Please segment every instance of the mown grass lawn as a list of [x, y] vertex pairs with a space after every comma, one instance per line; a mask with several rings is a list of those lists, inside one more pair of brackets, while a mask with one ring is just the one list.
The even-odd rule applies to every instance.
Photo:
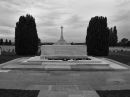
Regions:
[[0, 97], [37, 97], [39, 93], [39, 90], [24, 90], [10, 89], [0, 89]]
[[99, 91], [95, 91], [101, 96], [99, 97], [130, 97], [130, 90], [111, 90], [107, 91], [106, 89], [106, 91], [98, 90]]
[[122, 52], [111, 52], [110, 51], [109, 56], [105, 57], [107, 58], [115, 60], [125, 64], [130, 65], [130, 51], [128, 52], [129, 51], [126, 51]]
[[18, 58], [22, 57], [21, 56], [13, 55], [0, 55], [0, 64], [4, 63], [11, 60]]

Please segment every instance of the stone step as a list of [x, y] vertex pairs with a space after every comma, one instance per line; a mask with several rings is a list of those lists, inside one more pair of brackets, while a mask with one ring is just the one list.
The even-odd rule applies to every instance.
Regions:
[[55, 64], [51, 65], [50, 64], [48, 65], [43, 66], [41, 65], [42, 66], [38, 65], [39, 66], [35, 65], [7, 65], [2, 67], [2, 70], [27, 70], [42, 71], [50, 71], [48, 70], [57, 71], [78, 71], [76, 70], [81, 71], [83, 70], [84, 71], [103, 71], [108, 70], [106, 71], [110, 70], [114, 70], [108, 66], [100, 66], [96, 65], [98, 66], [93, 66], [79, 65], [70, 65], [72, 66], [68, 65], [53, 65]]

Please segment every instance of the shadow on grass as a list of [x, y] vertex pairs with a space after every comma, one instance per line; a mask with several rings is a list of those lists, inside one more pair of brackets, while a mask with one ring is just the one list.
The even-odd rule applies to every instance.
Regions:
[[[125, 64], [130, 65], [130, 51], [129, 53], [127, 52], [112, 52], [114, 53], [110, 53], [109, 56], [105, 57], [107, 58], [115, 60]], [[127, 54], [126, 55], [126, 53], [127, 53]]]
[[19, 58], [22, 56], [12, 55], [0, 55], [0, 64], [14, 59]]
[[100, 97], [130, 97], [130, 90], [105, 90], [107, 91], [103, 90], [105, 91], [101, 90], [97, 90], [96, 92], [98, 93]]
[[39, 93], [39, 90], [25, 90], [11, 89], [0, 89], [0, 97], [37, 97]]
[[17, 58], [26, 57], [33, 57], [31, 56], [24, 56], [12, 55], [0, 55], [0, 64], [10, 61]]

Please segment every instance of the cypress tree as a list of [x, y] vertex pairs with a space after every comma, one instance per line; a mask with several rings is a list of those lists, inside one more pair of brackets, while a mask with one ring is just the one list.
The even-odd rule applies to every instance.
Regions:
[[101, 17], [103, 16], [99, 17], [98, 16], [91, 18], [91, 19], [88, 26], [87, 31], [86, 41], [87, 49], [87, 54], [91, 56], [107, 56], [109, 52], [109, 30], [107, 26], [107, 18], [105, 17]]
[[21, 55], [35, 55], [37, 53], [38, 47], [38, 38], [37, 31], [36, 27], [35, 20], [32, 16], [27, 14], [26, 16], [22, 16], [20, 17], [18, 22], [16, 23], [15, 32], [15, 48], [16, 54]]
[[115, 25], [113, 28], [109, 29], [109, 46], [116, 46], [118, 41], [117, 30]]
[[113, 30], [114, 36], [114, 46], [116, 46], [118, 41], [117, 32], [116, 26], [115, 25]]

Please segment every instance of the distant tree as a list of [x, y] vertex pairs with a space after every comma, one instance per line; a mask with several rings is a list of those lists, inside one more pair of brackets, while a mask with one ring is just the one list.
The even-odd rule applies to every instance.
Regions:
[[74, 42], [71, 42], [71, 45], [74, 45]]
[[115, 26], [109, 30], [109, 46], [116, 46], [118, 42], [118, 39], [116, 26]]
[[0, 39], [0, 45], [3, 45], [3, 39]]
[[113, 46], [114, 45], [113, 40], [114, 42], [113, 38], [114, 34], [113, 36], [113, 28], [110, 28], [109, 31], [109, 46]]
[[117, 29], [115, 25], [114, 27], [114, 31], [113, 29], [114, 37], [114, 41], [115, 47], [118, 42]]
[[9, 39], [8, 45], [12, 45], [12, 41], [10, 40]]
[[8, 40], [6, 39], [4, 44], [7, 45], [8, 45]]
[[124, 38], [120, 41], [125, 44], [128, 42], [128, 39], [126, 38]]
[[128, 41], [127, 44], [127, 46], [130, 46], [130, 41]]
[[16, 23], [15, 32], [15, 48], [16, 54], [21, 55], [36, 55], [38, 50], [38, 38], [36, 26], [35, 20], [32, 16], [27, 14], [26, 16], [22, 16], [20, 17], [18, 22]]
[[91, 56], [107, 56], [109, 52], [109, 30], [107, 26], [107, 18], [105, 17], [100, 16], [102, 17], [95, 16], [97, 17], [90, 18], [92, 19], [90, 20], [89, 25], [87, 29], [86, 43], [87, 47], [87, 54]]
[[127, 45], [129, 41], [127, 38], [123, 38], [120, 43], [121, 46], [127, 46]]

